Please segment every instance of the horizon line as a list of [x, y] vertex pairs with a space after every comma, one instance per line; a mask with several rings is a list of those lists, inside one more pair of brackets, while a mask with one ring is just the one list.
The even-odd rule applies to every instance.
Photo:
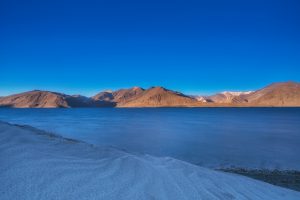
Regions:
[[[101, 92], [109, 91], [115, 91], [125, 89], [131, 89], [136, 87], [141, 88], [145, 90], [147, 90], [154, 87], [161, 87], [170, 90], [178, 92], [191, 96], [208, 96], [221, 93], [224, 92], [246, 92], [255, 91], [260, 89], [262, 88], [256, 88], [245, 90], [228, 89], [220, 90], [209, 91], [204, 92], [204, 91], [200, 92], [194, 91], [196, 92], [185, 90], [181, 91], [183, 90], [172, 89], [167, 87], [161, 86], [156, 86], [144, 87], [135, 85], [135, 86], [124, 87], [109, 89], [100, 89], [96, 91], [95, 89], [92, 91], [87, 92], [83, 92], [82, 89], [78, 89], [81, 90], [76, 92], [71, 92], [71, 90], [67, 89], [52, 89], [46, 88], [42, 89], [37, 87], [38, 88], [31, 89], [33, 88], [27, 89], [18, 89], [13, 91], [1, 93], [3, 92], [0, 89], [0, 97], [2, 97], [9, 96], [26, 92], [37, 91], [54, 92], [69, 95], [80, 95], [88, 97], [91, 97]], [[264, 87], [277, 83], [286, 83], [290, 82], [295, 83], [300, 83], [296, 81], [287, 80], [289, 81], [272, 82], [262, 87]]]

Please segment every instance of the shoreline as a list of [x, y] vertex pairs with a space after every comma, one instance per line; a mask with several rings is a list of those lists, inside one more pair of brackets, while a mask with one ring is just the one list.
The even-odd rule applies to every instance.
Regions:
[[294, 190], [300, 192], [300, 171], [294, 170], [280, 170], [274, 169], [276, 170], [262, 169], [256, 169], [236, 168], [225, 168], [223, 169], [217, 169], [220, 171], [231, 173], [233, 173], [252, 178], [258, 180], [262, 181], [278, 186]]
[[[212, 168], [213, 170], [236, 174], [251, 178], [265, 182], [273, 185], [282, 187], [294, 190], [300, 192], [300, 171], [296, 170], [286, 169], [263, 169], [253, 168], [233, 167], [231, 168]], [[53, 133], [27, 125], [14, 124], [0, 120], [0, 125], [1, 123], [22, 128], [33, 131], [39, 135], [43, 135], [47, 136], [51, 138], [57, 138], [72, 143], [81, 143], [86, 144], [92, 147], [98, 147], [94, 145], [80, 140], [63, 137], [63, 136]], [[119, 151], [128, 152], [123, 149], [118, 149], [115, 147], [105, 146], [105, 148], [112, 148]], [[203, 166], [195, 164], [196, 166], [203, 167]], [[187, 161], [179, 160], [185, 162]], [[189, 162], [188, 162], [190, 164], [194, 164]]]
[[69, 139], [28, 126], [14, 125], [0, 121], [0, 156], [1, 162], [0, 171], [1, 183], [0, 194], [1, 199], [47, 199], [51, 198], [58, 199], [171, 199], [197, 199], [201, 198], [208, 199], [267, 199], [300, 199], [300, 193], [295, 191], [283, 188], [242, 176], [218, 171], [201, 167], [168, 157], [155, 157], [148, 155], [135, 155], [113, 148], [105, 148], [88, 144], [77, 140]]
[[132, 107], [124, 107], [120, 106], [110, 107], [18, 107], [4, 106], [0, 106], [0, 109], [143, 109], [147, 108], [145, 109], [173, 108], [187, 108], [185, 109], [194, 108], [298, 108], [296, 109], [300, 108], [300, 104], [299, 106], [247, 106], [243, 105], [239, 106], [238, 105], [234, 106], [230, 105], [226, 106], [218, 105], [219, 106], [213, 105], [208, 105], [210, 106], [204, 105], [202, 106], [148, 106], [138, 107], [140, 106]]

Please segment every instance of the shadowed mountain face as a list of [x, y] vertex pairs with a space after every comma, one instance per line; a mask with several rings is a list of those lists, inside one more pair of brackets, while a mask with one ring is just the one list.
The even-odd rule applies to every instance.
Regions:
[[94, 99], [96, 101], [113, 101], [114, 97], [112, 93], [113, 92], [110, 92], [104, 91], [99, 93], [93, 97], [91, 98]]
[[139, 87], [134, 87], [130, 89], [122, 89], [115, 92], [113, 92], [114, 100], [118, 103], [125, 103], [130, 101], [136, 97], [137, 96], [141, 95], [144, 91], [144, 89]]
[[162, 87], [153, 87], [151, 88], [131, 97], [128, 101], [121, 101], [116, 105], [119, 107], [175, 107], [194, 106], [200, 103], [195, 99], [178, 92], [168, 90]]
[[145, 90], [139, 87], [135, 87], [128, 89], [124, 89], [118, 90], [114, 92], [101, 92], [93, 97], [92, 97], [95, 101], [100, 100], [106, 100], [115, 103], [117, 107], [167, 107], [188, 106], [192, 106], [198, 103], [195, 99], [184, 95], [183, 94], [160, 87], [153, 87], [149, 89]]
[[132, 87], [134, 88], [126, 89], [122, 89], [112, 92], [114, 91], [107, 91], [101, 92], [91, 98], [96, 101], [102, 100], [110, 102], [114, 102], [116, 104], [121, 103], [125, 103], [129, 101], [133, 98], [134, 98], [144, 92], [144, 89], [139, 87]]
[[251, 107], [260, 106], [300, 106], [300, 84], [295, 82], [284, 82], [282, 83], [274, 83], [262, 89], [252, 92], [225, 92], [210, 96], [207, 97], [187, 96], [181, 93], [166, 89], [162, 87], [153, 87], [146, 90], [139, 87], [135, 87], [128, 89], [123, 89], [115, 91], [107, 91], [101, 92], [90, 98], [79, 95], [69, 95], [53, 92], [36, 90], [8, 96], [4, 97], [0, 97], [0, 107], [34, 108], [58, 108], [81, 107], [180, 107], [231, 106]]

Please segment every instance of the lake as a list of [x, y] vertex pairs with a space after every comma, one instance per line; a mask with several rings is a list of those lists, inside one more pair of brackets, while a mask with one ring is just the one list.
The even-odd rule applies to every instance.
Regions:
[[0, 113], [0, 120], [18, 124], [25, 124], [70, 138], [81, 140], [96, 145], [112, 146], [135, 154], [149, 154], [163, 157], [167, 156], [176, 158], [202, 166], [214, 168], [243, 167], [251, 168], [286, 169], [300, 170], [300, 108], [127, 108], [91, 108], [69, 109], [13, 109], [1, 108]]

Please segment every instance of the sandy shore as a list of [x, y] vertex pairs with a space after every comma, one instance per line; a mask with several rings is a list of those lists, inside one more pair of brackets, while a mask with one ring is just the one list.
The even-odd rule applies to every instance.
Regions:
[[239, 175], [221, 172], [199, 167], [188, 163], [170, 158], [159, 158], [147, 155], [141, 156], [131, 154], [111, 148], [97, 147], [79, 141], [67, 139], [29, 127], [18, 126], [0, 122], [0, 199], [26, 199], [30, 200], [39, 199], [152, 199], [247, 199], [255, 200], [260, 199], [268, 199], [277, 200], [286, 199], [293, 200], [300, 199], [300, 193], [295, 191], [276, 186]]

